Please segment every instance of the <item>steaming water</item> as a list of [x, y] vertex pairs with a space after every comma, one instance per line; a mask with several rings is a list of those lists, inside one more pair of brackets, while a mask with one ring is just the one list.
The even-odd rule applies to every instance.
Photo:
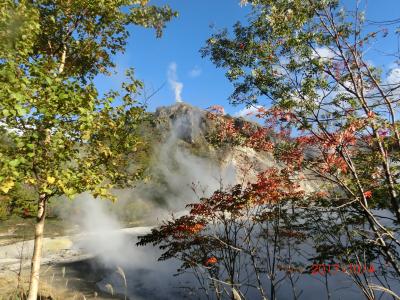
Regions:
[[[170, 260], [158, 263], [157, 258], [161, 255], [161, 251], [150, 245], [145, 247], [136, 247], [137, 235], [146, 233], [150, 228], [139, 228], [123, 231], [117, 215], [112, 214], [106, 202], [92, 199], [87, 195], [82, 195], [73, 204], [72, 211], [79, 208], [82, 213], [78, 215], [71, 213], [71, 209], [60, 209], [60, 215], [74, 224], [78, 224], [82, 230], [88, 234], [87, 238], [81, 240], [79, 247], [96, 256], [98, 264], [106, 265], [107, 271], [97, 285], [101, 290], [109, 291], [109, 285], [123, 299], [125, 294], [131, 299], [206, 299], [205, 293], [191, 292], [188, 288], [200, 287], [194, 277], [187, 273], [180, 276], [173, 276], [180, 265], [178, 261]], [[159, 147], [159, 155], [152, 171], [162, 177], [164, 181], [164, 189], [155, 191], [153, 186], [140, 186], [135, 190], [129, 190], [119, 194], [120, 198], [119, 204], [123, 212], [127, 203], [133, 199], [142, 204], [152, 204], [150, 214], [153, 220], [162, 219], [172, 211], [176, 212], [184, 209], [185, 204], [195, 202], [196, 198], [190, 188], [192, 183], [197, 183], [201, 186], [208, 188], [203, 192], [207, 195], [220, 187], [221, 181], [226, 186], [235, 183], [235, 169], [231, 166], [221, 170], [215, 163], [192, 155], [176, 146], [180, 138], [182, 122], [177, 121], [169, 137], [164, 144]], [[338, 272], [326, 282], [325, 277], [320, 275], [301, 275], [296, 285], [296, 293], [302, 292], [300, 299], [356, 299], [365, 299], [360, 290], [356, 288], [354, 283], [342, 273]], [[293, 299], [293, 293], [289, 281], [284, 281], [277, 292], [277, 299]], [[163, 195], [168, 204], [166, 208], [161, 208], [152, 202], [155, 196]], [[262, 299], [255, 288], [248, 288], [245, 299]], [[121, 273], [117, 271], [118, 266], [123, 269], [127, 284], [126, 288]], [[399, 283], [397, 280], [392, 287], [394, 291], [400, 292]], [[328, 296], [326, 290], [327, 285], [331, 294]], [[386, 294], [380, 299], [389, 299]], [[88, 272], [97, 272], [95, 268]], [[210, 294], [211, 299], [215, 298]]]
[[[174, 276], [179, 265], [178, 261], [171, 260], [159, 262], [155, 259], [160, 256], [161, 252], [150, 246], [137, 248], [135, 245], [137, 238], [133, 235], [118, 235], [120, 239], [122, 237], [130, 241], [121, 249], [115, 248], [113, 252], [118, 252], [120, 255], [107, 260], [108, 273], [97, 285], [102, 291], [109, 291], [105, 286], [110, 283], [116, 293], [122, 298], [125, 292], [129, 299], [152, 299], [156, 300], [167, 299], [207, 299], [203, 292], [189, 290], [189, 288], [194, 289], [200, 287], [195, 279], [189, 274]], [[329, 276], [327, 282], [325, 277], [320, 275], [301, 275], [296, 284], [296, 293], [301, 293], [300, 299], [313, 299], [317, 300], [321, 299], [328, 298], [326, 287], [329, 287], [330, 295], [331, 299], [365, 299], [361, 292], [354, 284], [351, 280], [342, 273], [339, 272], [335, 275]], [[287, 280], [279, 288], [277, 292], [277, 299], [294, 299], [291, 286]], [[262, 299], [256, 289], [249, 288], [246, 294], [246, 299]], [[122, 264], [127, 283], [127, 289], [125, 290], [124, 280], [116, 270]], [[393, 290], [399, 290], [399, 284], [391, 282]], [[388, 296], [384, 296], [380, 299], [393, 299]], [[102, 258], [109, 255], [102, 253]], [[267, 291], [268, 285], [264, 285]], [[210, 299], [216, 299], [212, 295]]]
[[[177, 260], [157, 261], [161, 254], [160, 250], [150, 245], [143, 247], [136, 247], [137, 236], [145, 234], [150, 231], [150, 227], [139, 227], [127, 229], [122, 229], [115, 216], [110, 215], [104, 202], [85, 197], [85, 210], [87, 214], [86, 218], [81, 219], [81, 226], [86, 226], [87, 238], [81, 240], [78, 246], [95, 255], [97, 259], [96, 264], [105, 266], [107, 270], [97, 283], [99, 289], [107, 292], [111, 291], [106, 287], [111, 285], [115, 293], [123, 300], [125, 293], [129, 299], [152, 299], [156, 300], [167, 299], [207, 299], [206, 295], [198, 290], [199, 284], [190, 273], [174, 276], [180, 264]], [[337, 271], [337, 274], [328, 276], [303, 274], [296, 283], [296, 293], [301, 293], [300, 299], [328, 299], [327, 288], [328, 286], [331, 299], [365, 299], [359, 288], [343, 273]], [[285, 280], [279, 287], [277, 291], [277, 299], [294, 299], [292, 288], [289, 281]], [[261, 299], [260, 295], [255, 288], [248, 288], [246, 292], [246, 299]], [[391, 280], [392, 289], [396, 292], [400, 291], [399, 281]], [[126, 288], [121, 272], [117, 272], [118, 267], [122, 268], [127, 282]], [[310, 245], [303, 244], [301, 248], [305, 251], [311, 251]], [[268, 292], [268, 285], [266, 279], [263, 285]], [[387, 295], [383, 295], [381, 299], [393, 299]], [[210, 299], [215, 299], [214, 295], [210, 295]]]
[[[194, 286], [193, 277], [184, 275], [177, 277], [173, 276], [179, 266], [179, 262], [171, 260], [164, 262], [156, 262], [161, 252], [152, 247], [136, 247], [137, 232], [129, 232], [123, 231], [118, 214], [113, 214], [108, 202], [92, 198], [86, 194], [82, 194], [72, 203], [65, 204], [59, 208], [59, 214], [70, 223], [78, 225], [87, 235], [86, 239], [81, 239], [77, 247], [96, 256], [98, 263], [106, 266], [108, 275], [97, 284], [101, 290], [109, 291], [110, 284], [116, 293], [122, 295], [127, 294], [130, 299], [188, 299], [197, 299], [184, 288]], [[193, 183], [197, 185], [201, 196], [209, 196], [214, 191], [218, 189], [222, 183], [226, 186], [235, 183], [235, 169], [231, 164], [222, 169], [212, 161], [192, 155], [187, 151], [177, 147], [181, 134], [180, 130], [181, 122], [177, 122], [176, 128], [172, 132], [164, 144], [159, 147], [159, 155], [152, 169], [153, 174], [162, 178], [163, 186], [147, 185], [140, 185], [134, 190], [118, 191], [119, 200], [113, 206], [120, 207], [116, 211], [122, 211], [131, 203], [145, 204], [151, 208], [142, 219], [150, 220], [150, 224], [154, 224], [157, 220], [165, 220], [173, 211], [176, 217], [183, 212], [186, 204], [195, 202], [198, 198], [191, 188]], [[116, 271], [119, 266], [124, 270], [127, 282], [127, 290], [125, 290], [124, 282], [120, 274]], [[167, 201], [166, 206], [162, 207], [152, 200], [161, 196]], [[146, 233], [146, 229], [139, 228], [142, 234]], [[96, 272], [97, 267], [95, 265], [92, 271]]]

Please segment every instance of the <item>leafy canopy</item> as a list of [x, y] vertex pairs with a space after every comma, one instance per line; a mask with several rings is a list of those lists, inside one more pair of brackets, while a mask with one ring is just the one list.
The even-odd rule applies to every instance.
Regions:
[[144, 108], [135, 100], [144, 84], [134, 78], [132, 69], [127, 72], [128, 81], [123, 84], [121, 92], [112, 91], [101, 97], [92, 81], [97, 74], [109, 74], [114, 66], [112, 59], [114, 54], [124, 51], [129, 34], [127, 25], [137, 25], [156, 29], [157, 37], [161, 36], [165, 23], [177, 15], [168, 7], [150, 6], [146, 0], [102, 1], [16, 1], [6, 0], [0, 7], [0, 85], [0, 126], [6, 130], [7, 147], [2, 147], [0, 155], [0, 193], [8, 193], [19, 183], [33, 186], [37, 193], [47, 196], [66, 194], [68, 197], [90, 189], [97, 196], [109, 196], [107, 188], [129, 185], [140, 175], [140, 169], [135, 164], [135, 154], [144, 147], [138, 133], [138, 125], [145, 117]]

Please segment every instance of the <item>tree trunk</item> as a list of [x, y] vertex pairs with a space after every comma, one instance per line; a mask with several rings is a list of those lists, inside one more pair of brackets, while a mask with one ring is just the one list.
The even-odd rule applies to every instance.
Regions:
[[29, 292], [27, 300], [37, 300], [38, 291], [39, 287], [39, 276], [41, 260], [42, 249], [43, 239], [44, 225], [46, 213], [46, 202], [47, 200], [46, 195], [43, 194], [39, 196], [38, 205], [37, 222], [35, 228], [35, 234], [33, 255], [31, 261], [31, 270], [30, 279]]
[[65, 43], [63, 46], [63, 50], [62, 54], [61, 61], [59, 68], [59, 73], [60, 75], [63, 71], [65, 66], [66, 55], [67, 49]]

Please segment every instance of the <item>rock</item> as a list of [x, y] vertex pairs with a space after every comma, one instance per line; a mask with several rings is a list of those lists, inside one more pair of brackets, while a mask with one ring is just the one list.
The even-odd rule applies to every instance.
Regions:
[[205, 111], [184, 103], [178, 103], [174, 105], [165, 107], [159, 107], [154, 114], [157, 129], [163, 132], [167, 132], [174, 131], [178, 137], [188, 143], [192, 144], [201, 139], [201, 141], [212, 126], [212, 121], [207, 118]]

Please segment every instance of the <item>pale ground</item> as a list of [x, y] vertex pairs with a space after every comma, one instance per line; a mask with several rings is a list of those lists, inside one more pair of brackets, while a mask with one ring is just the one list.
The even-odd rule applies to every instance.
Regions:
[[[43, 249], [41, 273], [41, 290], [43, 295], [51, 295], [51, 299], [110, 299], [117, 298], [94, 290], [95, 282], [91, 280], [87, 282], [83, 279], [79, 278], [81, 274], [69, 272], [65, 272], [65, 267], [60, 266], [76, 263], [88, 261], [93, 258], [94, 253], [87, 253], [80, 245], [80, 241], [90, 238], [90, 234], [78, 234], [74, 235], [54, 237], [50, 238], [44, 238]], [[33, 246], [33, 240], [14, 242], [10, 244], [6, 244], [7, 239], [3, 239], [3, 243], [0, 246], [0, 300], [5, 299], [16, 299], [10, 296], [17, 289], [18, 283], [26, 289], [28, 282], [29, 269]], [[136, 227], [122, 229], [118, 232], [133, 236], [148, 233], [152, 227]], [[99, 274], [85, 274], [95, 278]]]

